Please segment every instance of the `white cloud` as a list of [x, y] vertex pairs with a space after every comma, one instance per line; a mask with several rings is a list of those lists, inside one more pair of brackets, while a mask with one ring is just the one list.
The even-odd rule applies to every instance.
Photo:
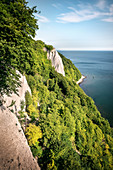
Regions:
[[55, 3], [57, 4], [53, 4], [51, 5], [57, 9], [60, 9], [61, 8], [61, 4], [59, 3]]
[[113, 22], [113, 17], [108, 17], [110, 18], [102, 19], [102, 21], [109, 22]]
[[99, 1], [95, 6], [102, 10], [106, 7], [106, 0], [99, 0]]
[[113, 4], [111, 4], [110, 9], [110, 14], [113, 15]]
[[60, 14], [60, 16], [56, 18], [59, 20], [56, 22], [64, 22], [62, 23], [70, 22], [74, 22], [72, 23], [77, 22], [78, 22], [90, 20], [98, 17], [100, 14], [99, 12], [94, 11], [87, 9], [81, 10], [77, 10], [71, 7], [68, 8], [72, 10], [73, 11], [66, 13]]
[[110, 17], [107, 18], [102, 19], [102, 21], [109, 22], [113, 22], [113, 4], [111, 4], [109, 8], [109, 13], [108, 13], [105, 15]]
[[36, 17], [38, 17], [38, 21], [44, 23], [45, 23], [49, 22], [48, 18], [47, 18], [44, 16], [42, 16], [38, 14], [36, 14]]
[[[107, 5], [105, 9], [106, 1], [104, 0], [100, 0], [97, 5], [96, 3], [94, 6], [88, 3], [89, 4], [78, 4], [79, 9], [76, 9], [72, 7], [69, 7], [67, 8], [71, 10], [69, 12], [60, 14], [57, 18], [57, 22], [64, 23], [75, 23], [85, 21], [91, 20], [97, 18], [98, 18], [103, 21], [108, 22], [113, 22], [113, 5], [112, 3], [108, 9], [108, 7]], [[107, 10], [109, 12], [106, 12], [106, 8]], [[108, 17], [110, 18], [105, 18]], [[101, 8], [101, 12], [100, 10]]]

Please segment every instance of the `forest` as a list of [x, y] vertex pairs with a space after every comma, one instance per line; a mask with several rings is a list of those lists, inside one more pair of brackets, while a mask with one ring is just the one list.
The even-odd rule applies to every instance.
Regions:
[[[48, 45], [40, 40], [35, 41], [32, 37], [35, 37], [36, 29], [38, 29], [37, 21], [34, 16], [34, 13], [38, 12], [35, 7], [29, 8], [25, 0], [0, 0], [0, 95], [6, 94], [9, 95], [13, 92], [18, 93], [17, 89], [20, 85], [19, 79], [19, 75], [15, 74], [17, 69], [25, 76], [33, 94], [31, 96], [29, 92], [26, 92], [25, 100], [26, 111], [32, 120], [27, 125], [25, 132], [25, 134], [34, 157], [38, 157], [38, 163], [42, 170], [51, 169], [61, 170], [64, 169], [68, 170], [72, 169], [97, 170], [109, 170], [113, 169], [113, 130], [110, 126], [109, 122], [102, 117], [95, 104], [92, 98], [88, 97], [80, 87], [75, 83], [82, 77], [80, 72], [69, 59], [59, 53], [63, 62], [65, 73], [65, 78], [63, 75], [56, 72], [54, 67], [52, 67], [51, 61], [47, 59], [47, 53], [43, 49], [45, 46], [50, 52], [53, 48], [52, 45]], [[21, 110], [21, 114], [23, 114], [24, 110]]]

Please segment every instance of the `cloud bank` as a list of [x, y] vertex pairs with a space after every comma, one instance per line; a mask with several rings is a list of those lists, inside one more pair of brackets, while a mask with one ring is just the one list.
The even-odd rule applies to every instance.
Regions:
[[98, 3], [94, 4], [88, 4], [90, 3], [82, 4], [84, 3], [79, 3], [76, 8], [72, 7], [68, 7], [69, 12], [65, 13], [61, 13], [57, 18], [57, 22], [62, 23], [76, 23], [84, 21], [86, 21], [94, 19], [98, 19], [105, 22], [113, 22], [113, 5], [112, 3], [109, 7], [107, 4], [107, 1], [103, 0], [99, 0]]
[[42, 16], [38, 14], [36, 14], [36, 17], [38, 17], [38, 21], [42, 23], [46, 23], [49, 22], [49, 19], [44, 16]]

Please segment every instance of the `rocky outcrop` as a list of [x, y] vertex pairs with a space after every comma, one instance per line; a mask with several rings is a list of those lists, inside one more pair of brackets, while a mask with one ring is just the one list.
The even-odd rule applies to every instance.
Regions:
[[40, 169], [36, 161], [33, 157], [31, 152], [30, 147], [29, 147], [23, 131], [19, 122], [17, 118], [13, 113], [8, 110], [10, 109], [1, 110], [1, 107], [0, 109], [0, 170], [9, 170], [7, 169], [16, 170], [36, 170]]
[[[5, 95], [3, 96], [3, 100], [6, 102], [1, 106], [0, 107], [0, 170], [9, 170], [7, 169], [16, 170], [36, 170], [40, 169], [36, 161], [33, 156], [29, 146], [26, 138], [17, 117], [16, 117], [15, 113], [17, 114], [20, 109], [21, 111], [20, 105], [22, 100], [23, 101], [25, 102], [25, 95], [26, 91], [30, 91], [28, 92], [31, 93], [30, 87], [29, 87], [26, 79], [25, 76], [24, 76], [18, 72], [16, 72], [20, 74], [21, 87], [18, 88], [18, 95], [17, 95], [14, 93], [9, 97]], [[10, 107], [7, 107], [11, 105], [12, 101], [14, 101], [14, 105]], [[13, 113], [12, 111], [13, 109]]]
[[21, 108], [20, 105], [21, 107], [21, 101], [24, 101], [25, 104], [25, 95], [26, 91], [30, 91], [29, 92], [31, 95], [31, 91], [30, 87], [29, 87], [25, 76], [24, 76], [18, 71], [17, 70], [17, 74], [21, 75], [20, 76], [21, 87], [18, 88], [18, 95], [17, 95], [14, 93], [13, 92], [10, 96], [4, 95], [3, 98], [4, 102], [5, 100], [4, 106], [5, 108], [11, 105], [11, 104], [13, 100], [14, 105], [13, 103], [13, 106], [9, 107], [11, 111], [12, 110], [14, 111], [12, 112], [17, 112], [22, 109]]
[[52, 65], [53, 66], [54, 66], [56, 71], [64, 76], [65, 76], [64, 68], [62, 60], [60, 56], [56, 50], [57, 49], [50, 50], [52, 51], [47, 50], [47, 48], [43, 48], [45, 49], [43, 50], [47, 52], [47, 57], [50, 61], [51, 59]]
[[81, 84], [84, 80], [86, 77], [87, 76], [82, 75], [80, 79], [75, 83], [77, 84]]

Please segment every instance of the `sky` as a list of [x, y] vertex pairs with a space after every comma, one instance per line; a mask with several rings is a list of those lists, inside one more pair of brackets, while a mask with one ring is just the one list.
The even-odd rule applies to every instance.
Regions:
[[109, 50], [113, 50], [113, 0], [27, 0], [30, 7], [37, 6], [37, 11], [41, 11], [41, 13], [39, 13], [35, 14], [35, 18], [38, 19], [39, 30], [36, 31], [36, 35], [35, 40], [41, 40], [45, 42], [47, 44], [53, 45], [57, 50]]

